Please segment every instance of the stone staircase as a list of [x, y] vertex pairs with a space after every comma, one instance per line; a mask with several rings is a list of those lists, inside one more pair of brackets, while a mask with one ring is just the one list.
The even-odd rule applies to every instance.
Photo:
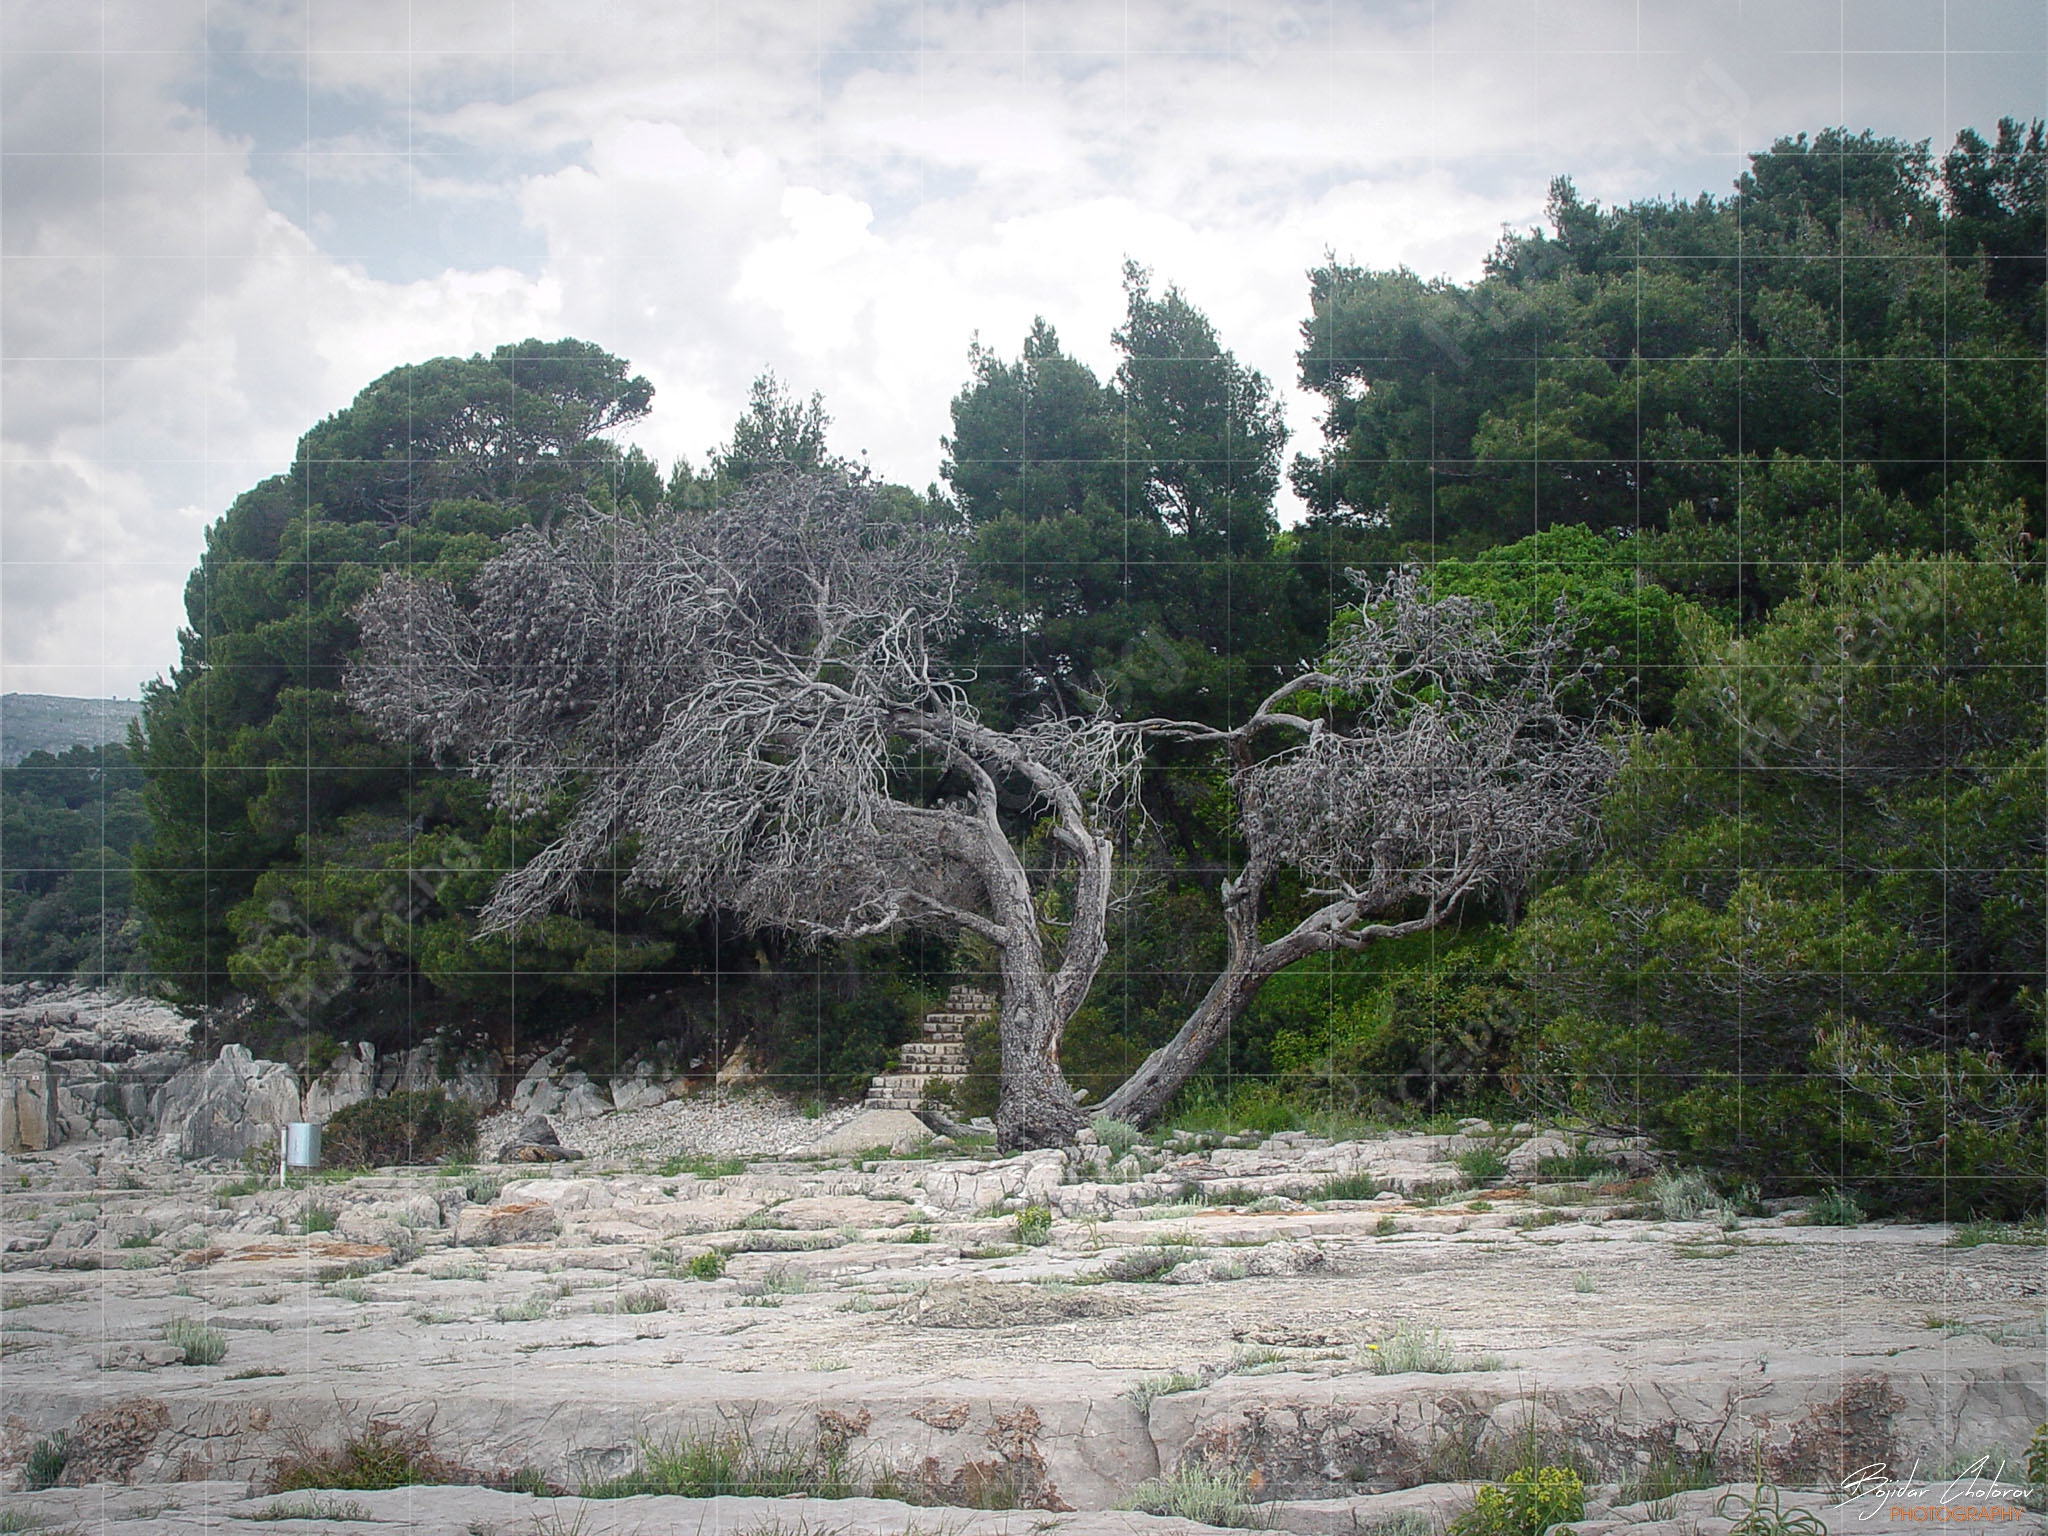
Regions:
[[966, 1079], [968, 1059], [965, 1031], [969, 1024], [994, 1013], [997, 1005], [994, 994], [963, 984], [950, 989], [944, 1009], [926, 1014], [920, 1039], [903, 1045], [899, 1053], [901, 1071], [877, 1075], [872, 1081], [865, 1102], [871, 1108], [915, 1110], [923, 1101], [928, 1086], [935, 1082], [956, 1083]]

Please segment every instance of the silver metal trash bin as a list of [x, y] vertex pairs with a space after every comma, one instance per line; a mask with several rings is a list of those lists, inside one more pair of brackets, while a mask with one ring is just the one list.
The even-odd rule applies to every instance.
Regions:
[[319, 1124], [307, 1122], [294, 1122], [284, 1126], [283, 1159], [285, 1167], [295, 1169], [314, 1169], [320, 1165], [322, 1146], [322, 1129]]

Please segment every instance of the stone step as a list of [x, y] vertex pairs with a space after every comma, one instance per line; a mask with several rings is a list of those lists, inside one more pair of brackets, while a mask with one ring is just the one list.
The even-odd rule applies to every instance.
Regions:
[[902, 1047], [899, 1054], [902, 1065], [906, 1070], [929, 1071], [952, 1069], [964, 1070], [969, 1058], [964, 1046], [923, 1046], [913, 1043]]

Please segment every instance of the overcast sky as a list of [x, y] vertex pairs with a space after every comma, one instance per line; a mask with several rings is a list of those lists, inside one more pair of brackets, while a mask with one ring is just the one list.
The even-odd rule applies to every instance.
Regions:
[[1535, 223], [1553, 174], [1604, 201], [1726, 190], [1748, 153], [1780, 135], [1840, 123], [1947, 146], [1957, 129], [2045, 111], [2048, 9], [2038, 0], [1282, 0], [1265, 3], [571, 0], [0, 0], [0, 690], [126, 697], [174, 663], [183, 587], [209, 524], [242, 489], [286, 466], [298, 435], [393, 365], [532, 337], [580, 336], [628, 358], [658, 386], [654, 412], [631, 436], [665, 464], [722, 439], [761, 368], [826, 397], [836, 447], [918, 487], [932, 480], [973, 337], [1014, 355], [1034, 313], [1105, 371], [1127, 255], [1207, 310], [1231, 348], [1282, 386], [1297, 447], [1314, 440], [1316, 413], [1292, 384], [1307, 268], [1326, 253], [1469, 278], [1504, 226]]

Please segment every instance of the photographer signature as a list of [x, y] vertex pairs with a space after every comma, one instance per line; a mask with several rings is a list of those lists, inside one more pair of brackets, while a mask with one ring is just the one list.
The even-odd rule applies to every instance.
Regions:
[[1946, 1479], [1921, 1481], [1916, 1472], [1904, 1478], [1893, 1478], [1887, 1463], [1872, 1463], [1846, 1476], [1841, 1488], [1843, 1505], [1862, 1504], [1860, 1519], [1869, 1520], [1884, 1510], [1893, 1521], [1947, 1523], [2008, 1521], [2026, 1518], [2022, 1502], [2030, 1490], [2026, 1486], [2002, 1484], [1991, 1472], [1991, 1458], [1981, 1457]]

